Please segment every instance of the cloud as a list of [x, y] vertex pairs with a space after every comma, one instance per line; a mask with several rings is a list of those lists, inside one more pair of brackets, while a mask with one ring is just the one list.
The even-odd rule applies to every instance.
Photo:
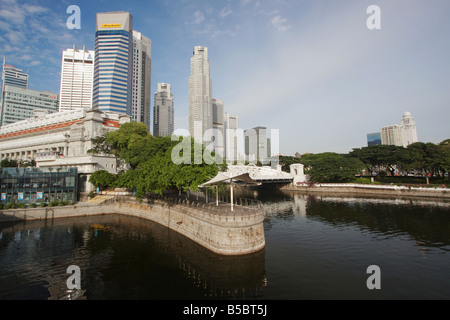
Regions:
[[204, 14], [200, 11], [198, 11], [198, 10], [194, 12], [193, 17], [194, 15], [193, 23], [195, 24], [199, 24], [205, 20]]
[[290, 24], [287, 24], [287, 19], [280, 17], [282, 16], [277, 15], [271, 19], [271, 23], [274, 28], [279, 31], [286, 31], [292, 28]]
[[233, 11], [228, 7], [226, 7], [222, 9], [219, 13], [219, 15], [223, 18], [224, 18], [229, 15], [232, 14]]

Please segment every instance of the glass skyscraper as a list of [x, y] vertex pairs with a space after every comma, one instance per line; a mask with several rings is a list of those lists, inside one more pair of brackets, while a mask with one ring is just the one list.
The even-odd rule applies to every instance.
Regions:
[[133, 57], [133, 19], [131, 13], [120, 11], [116, 12], [98, 13], [97, 16], [95, 46], [95, 61], [94, 74], [93, 97], [93, 108], [98, 108], [99, 110], [131, 115], [132, 99]]

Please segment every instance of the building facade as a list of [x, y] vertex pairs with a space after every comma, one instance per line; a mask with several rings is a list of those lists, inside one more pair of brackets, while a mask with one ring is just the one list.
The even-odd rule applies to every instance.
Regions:
[[403, 146], [402, 137], [402, 125], [398, 125], [394, 124], [396, 125], [392, 125], [386, 126], [381, 128], [381, 140], [383, 145], [388, 145]]
[[411, 144], [419, 141], [418, 139], [417, 130], [414, 118], [412, 117], [411, 113], [407, 112], [405, 112], [402, 119], [402, 142], [404, 147], [406, 147]]
[[219, 155], [222, 159], [225, 156], [224, 151], [224, 138], [225, 140], [224, 131], [224, 101], [217, 99], [212, 99], [213, 122], [214, 142], [214, 149], [215, 153]]
[[96, 23], [95, 50], [94, 84], [93, 89], [93, 107], [105, 112], [113, 112], [121, 114], [131, 115], [132, 99], [133, 56], [133, 19], [130, 13], [120, 11], [116, 12], [98, 13]]
[[174, 131], [174, 101], [173, 94], [171, 91], [171, 85], [167, 83], [158, 83], [158, 89], [154, 96], [154, 105], [153, 128], [153, 136], [157, 137], [162, 136], [171, 136]]
[[191, 68], [189, 80], [189, 130], [190, 134], [196, 142], [206, 144], [211, 141], [204, 141], [204, 133], [212, 129], [213, 124], [212, 103], [212, 84], [210, 76], [210, 63], [208, 57], [208, 48], [201, 46], [195, 46], [191, 60]]
[[245, 143], [245, 150], [246, 160], [251, 163], [261, 162], [263, 164], [270, 162], [269, 159], [271, 154], [270, 147], [270, 139], [267, 138], [267, 127], [258, 127], [252, 128], [244, 131]]
[[29, 161], [34, 160], [38, 168], [51, 167], [67, 168], [76, 167], [80, 178], [80, 192], [88, 192], [92, 190], [92, 186], [88, 182], [91, 173], [100, 170], [106, 170], [111, 173], [117, 173], [121, 164], [115, 156], [101, 154], [92, 154], [88, 152], [93, 146], [92, 139], [101, 136], [112, 130], [117, 130], [121, 124], [130, 121], [130, 117], [113, 113], [105, 113], [95, 109], [81, 109], [54, 113], [46, 116], [29, 119], [5, 126], [0, 129], [0, 156], [1, 160], [7, 159]]
[[381, 145], [381, 133], [379, 132], [375, 132], [377, 133], [371, 133], [367, 134], [367, 142], [368, 146], [379, 145]]
[[46, 91], [39, 91], [30, 89], [26, 89], [9, 85], [5, 85], [3, 93], [2, 106], [2, 120], [1, 127], [26, 119], [34, 117], [38, 113], [45, 114], [57, 112], [59, 103], [58, 94]]
[[64, 111], [76, 109], [88, 109], [92, 108], [93, 87], [94, 63], [95, 51], [91, 50], [88, 50], [84, 47], [80, 50], [74, 46], [64, 51], [63, 50], [62, 58], [59, 103], [59, 111]]
[[138, 31], [133, 30], [133, 74], [132, 97], [132, 102], [131, 117], [132, 121], [141, 122], [147, 126], [147, 130], [150, 131], [151, 97], [151, 40]]
[[225, 156], [227, 163], [231, 163], [231, 164], [235, 163], [240, 160], [239, 142], [243, 143], [243, 131], [239, 129], [238, 121], [238, 117], [225, 113], [224, 120], [224, 150]]

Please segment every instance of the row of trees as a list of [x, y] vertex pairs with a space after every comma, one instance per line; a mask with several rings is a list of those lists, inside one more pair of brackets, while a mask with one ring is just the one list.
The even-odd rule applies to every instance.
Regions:
[[[89, 153], [105, 153], [114, 154], [128, 164], [130, 170], [125, 170], [116, 175], [112, 175], [105, 171], [99, 171], [91, 175], [90, 182], [101, 188], [114, 187], [131, 189], [136, 191], [136, 197], [141, 198], [150, 192], [159, 193], [169, 189], [188, 190], [196, 190], [198, 186], [215, 176], [221, 170], [227, 168], [216, 163], [208, 164], [203, 161], [196, 163], [191, 157], [191, 164], [175, 164], [172, 160], [172, 151], [181, 141], [172, 141], [171, 137], [152, 137], [143, 123], [131, 122], [122, 125], [119, 130], [107, 133], [105, 137], [96, 138], [93, 149]], [[189, 156], [194, 157], [194, 148], [201, 149], [203, 154], [204, 148], [189, 138], [191, 147]]]
[[297, 162], [305, 165], [305, 172], [310, 175], [314, 182], [348, 182], [354, 180], [356, 174], [366, 174], [372, 176], [389, 176], [413, 174], [419, 176], [432, 176], [443, 177], [447, 175], [450, 170], [450, 138], [438, 144], [417, 142], [406, 147], [402, 147], [389, 145], [379, 145], [353, 149], [349, 154], [339, 154], [330, 152], [317, 154], [304, 154], [301, 158], [289, 157], [281, 157], [280, 160], [284, 170], [288, 171], [290, 164]]

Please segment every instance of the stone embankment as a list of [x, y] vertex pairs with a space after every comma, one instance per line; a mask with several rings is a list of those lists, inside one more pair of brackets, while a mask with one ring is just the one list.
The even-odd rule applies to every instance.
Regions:
[[94, 201], [79, 204], [72, 206], [3, 210], [0, 214], [0, 222], [7, 221], [39, 220], [74, 217], [82, 217], [109, 214], [120, 214], [138, 217], [151, 220], [179, 233], [216, 253], [224, 255], [241, 255], [256, 252], [265, 247], [264, 226], [263, 228], [264, 214], [263, 208], [236, 206], [232, 212], [229, 204], [221, 203], [217, 207], [215, 202], [211, 203], [202, 203], [179, 198], [151, 199], [140, 202], [129, 196], [97, 196]]
[[414, 187], [390, 185], [350, 184], [334, 184], [330, 183], [328, 184], [302, 185], [298, 186], [288, 185], [283, 187], [282, 190], [300, 192], [310, 194], [318, 194], [322, 195], [329, 194], [335, 195], [368, 196], [394, 198], [418, 198], [442, 200], [450, 200], [450, 188]]

